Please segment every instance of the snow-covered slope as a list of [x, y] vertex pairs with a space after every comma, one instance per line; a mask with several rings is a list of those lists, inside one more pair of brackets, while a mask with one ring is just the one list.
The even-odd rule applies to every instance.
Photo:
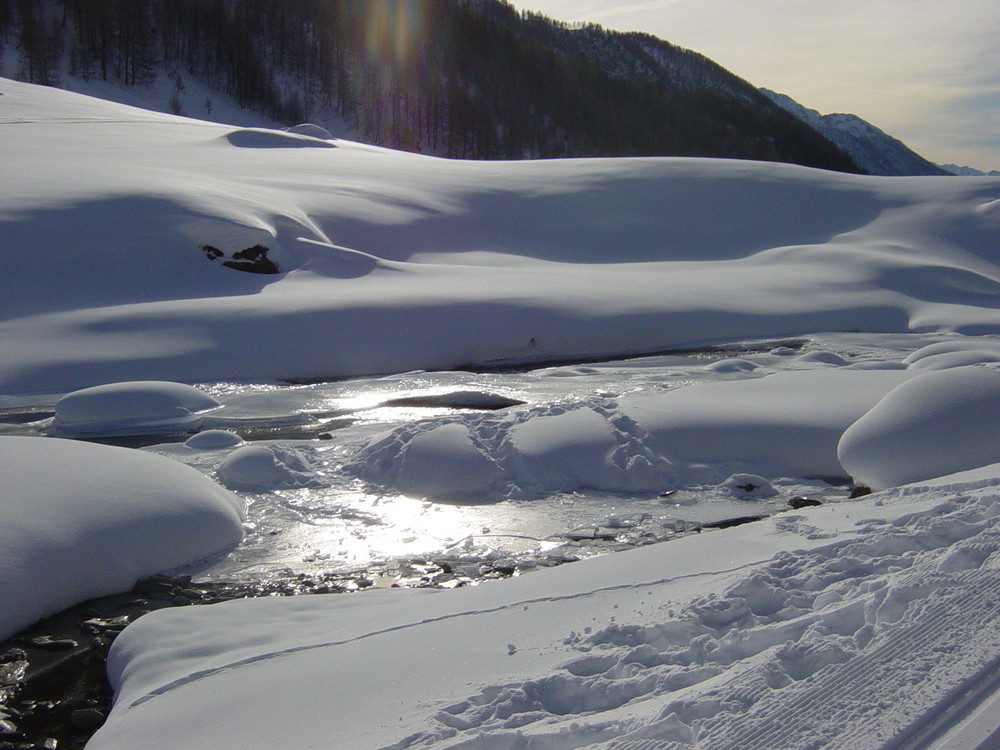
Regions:
[[[884, 180], [775, 164], [691, 159], [578, 160], [489, 163], [451, 161], [277, 131], [237, 128], [137, 110], [52, 89], [3, 80], [0, 84], [0, 217], [7, 263], [0, 284], [0, 392], [63, 391], [109, 381], [332, 377], [500, 360], [543, 360], [571, 355], [637, 352], [713, 340], [825, 330], [990, 332], [1000, 330], [995, 308], [1000, 279], [995, 238], [1000, 219], [1000, 181]], [[222, 264], [265, 247], [279, 274], [244, 273]]]
[[896, 176], [947, 175], [949, 171], [932, 163], [915, 153], [900, 141], [854, 114], [829, 114], [823, 115], [796, 102], [788, 96], [765, 89], [760, 90], [777, 104], [824, 135], [852, 156], [858, 165], [872, 175]]

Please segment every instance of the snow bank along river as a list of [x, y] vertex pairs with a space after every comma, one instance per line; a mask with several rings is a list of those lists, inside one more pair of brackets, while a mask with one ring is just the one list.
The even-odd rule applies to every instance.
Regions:
[[[638, 159], [481, 164], [442, 160], [324, 138], [195, 122], [0, 79], [0, 234], [6, 263], [0, 281], [0, 636], [79, 600], [128, 588], [137, 577], [174, 568], [205, 580], [260, 580], [377, 569], [375, 593], [249, 600], [153, 612], [126, 628], [108, 655], [115, 705], [88, 750], [310, 747], [498, 749], [615, 748], [983, 748], [995, 746], [1000, 658], [997, 516], [1000, 496], [1000, 180], [844, 176], [786, 165], [697, 159]], [[17, 717], [0, 706], [0, 732], [16, 731]], [[437, 590], [388, 589], [432, 577]], [[875, 493], [850, 499], [857, 484]]]

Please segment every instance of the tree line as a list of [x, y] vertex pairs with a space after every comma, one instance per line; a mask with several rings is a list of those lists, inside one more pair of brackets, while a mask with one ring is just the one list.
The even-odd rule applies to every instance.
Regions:
[[858, 171], [849, 155], [762, 96], [750, 85], [701, 56], [646, 35], [612, 32], [593, 25], [570, 27], [537, 14], [519, 12], [503, 0], [10, 0], [0, 4], [0, 46], [15, 49], [20, 65], [13, 75], [32, 84], [59, 85], [62, 71], [81, 79], [98, 79], [130, 86], [147, 85], [159, 74], [182, 71], [247, 108], [259, 111], [276, 121], [290, 125], [331, 113], [351, 124], [360, 139], [395, 148], [425, 151], [458, 158], [491, 159], [591, 156], [688, 155], [785, 161], [846, 171]]

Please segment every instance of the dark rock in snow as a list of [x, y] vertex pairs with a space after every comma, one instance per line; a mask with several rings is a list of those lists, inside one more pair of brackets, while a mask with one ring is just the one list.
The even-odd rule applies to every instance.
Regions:
[[767, 515], [750, 515], [709, 522], [700, 524], [700, 528], [705, 529], [722, 529], [729, 528], [761, 520], [768, 517]]
[[67, 638], [54, 638], [50, 636], [41, 636], [29, 639], [25, 642], [32, 647], [52, 651], [64, 651], [71, 650], [77, 647], [78, 643], [74, 640]]
[[852, 500], [872, 493], [872, 491], [869, 487], [863, 486], [858, 486], [853, 488], [849, 496]]
[[802, 496], [797, 496], [792, 498], [787, 502], [788, 506], [794, 509], [802, 509], [800, 508], [819, 506], [823, 504], [820, 501], [810, 498]]
[[233, 260], [223, 262], [224, 266], [238, 270], [261, 274], [276, 274], [280, 271], [274, 262], [267, 258], [268, 248], [261, 245], [256, 245], [232, 254]]
[[[266, 256], [270, 249], [262, 245], [255, 245], [244, 249], [234, 252], [230, 258], [222, 261], [222, 265], [233, 269], [256, 274], [276, 274], [280, 272], [278, 266]], [[202, 245], [201, 249], [209, 260], [215, 261], [227, 256], [224, 252], [211, 245]]]

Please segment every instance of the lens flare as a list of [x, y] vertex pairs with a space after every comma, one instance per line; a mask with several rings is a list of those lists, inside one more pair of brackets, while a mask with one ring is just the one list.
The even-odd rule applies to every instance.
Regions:
[[418, 0], [377, 0], [365, 3], [365, 46], [370, 64], [379, 65], [398, 77], [412, 72], [418, 61], [421, 40], [425, 38], [427, 17], [429, 3]]

